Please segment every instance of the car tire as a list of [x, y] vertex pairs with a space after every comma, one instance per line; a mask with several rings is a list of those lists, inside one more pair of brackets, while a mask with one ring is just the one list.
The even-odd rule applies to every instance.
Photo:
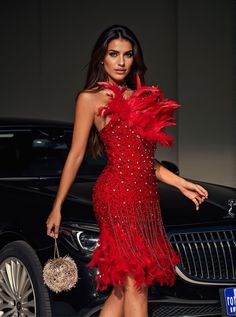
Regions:
[[36, 253], [30, 245], [24, 241], [19, 240], [6, 244], [0, 251], [0, 316], [12, 316], [10, 317], [24, 316], [51, 317], [51, 306], [48, 291], [43, 282], [42, 273], [42, 267], [40, 262]]

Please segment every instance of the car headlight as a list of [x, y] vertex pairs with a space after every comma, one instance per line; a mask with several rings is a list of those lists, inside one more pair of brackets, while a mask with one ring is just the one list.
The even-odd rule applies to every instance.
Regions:
[[78, 231], [76, 234], [77, 240], [79, 244], [80, 247], [85, 251], [93, 252], [97, 246], [98, 242], [98, 233], [89, 231]]

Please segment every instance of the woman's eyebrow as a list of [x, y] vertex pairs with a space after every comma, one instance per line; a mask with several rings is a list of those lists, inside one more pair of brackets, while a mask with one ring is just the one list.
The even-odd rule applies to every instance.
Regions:
[[[110, 49], [107, 51], [112, 52], [110, 51], [114, 52], [119, 53], [121, 52], [114, 49]], [[124, 53], [132, 52], [134, 50], [131, 49], [125, 52]]]

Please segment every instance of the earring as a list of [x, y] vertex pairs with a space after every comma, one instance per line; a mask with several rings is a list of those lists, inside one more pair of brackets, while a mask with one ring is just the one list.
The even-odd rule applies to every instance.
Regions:
[[105, 63], [101, 61], [100, 64], [103, 65]]

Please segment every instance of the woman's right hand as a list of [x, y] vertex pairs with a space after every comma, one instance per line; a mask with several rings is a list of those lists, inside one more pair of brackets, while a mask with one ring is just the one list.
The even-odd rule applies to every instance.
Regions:
[[59, 209], [53, 209], [49, 215], [47, 221], [46, 220], [47, 230], [47, 235], [51, 237], [58, 238], [59, 230], [61, 219], [61, 210]]

